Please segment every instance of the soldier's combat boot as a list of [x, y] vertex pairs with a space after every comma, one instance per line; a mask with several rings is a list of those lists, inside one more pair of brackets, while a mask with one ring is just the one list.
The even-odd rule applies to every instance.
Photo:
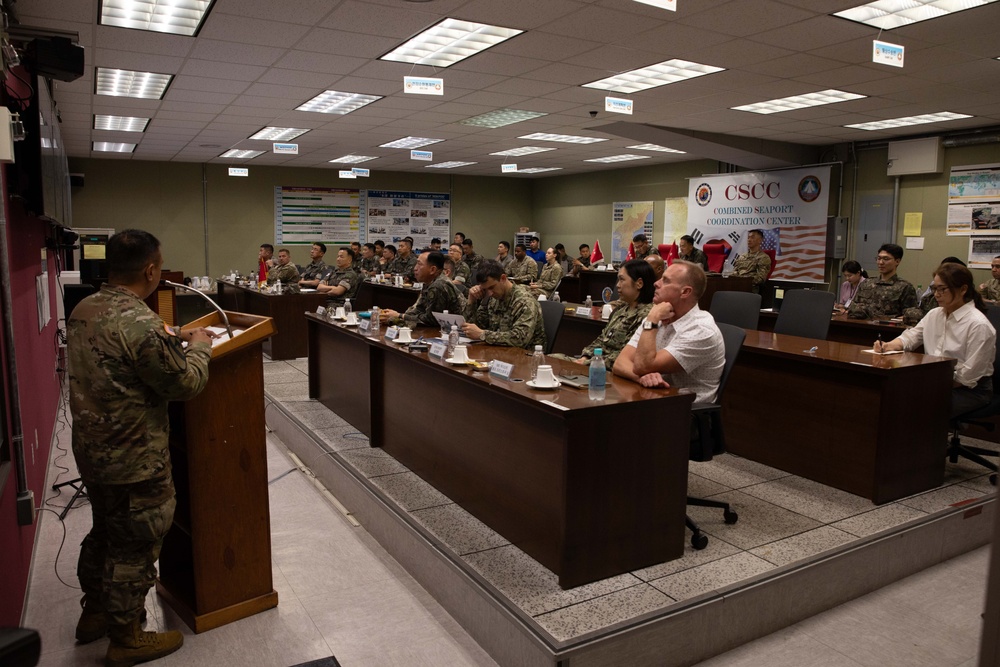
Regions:
[[180, 632], [172, 631], [161, 633], [142, 631], [138, 619], [127, 625], [114, 625], [110, 627], [109, 634], [111, 641], [106, 656], [106, 667], [131, 667], [137, 663], [145, 662], [157, 659], [173, 653], [183, 645], [183, 636]]
[[[82, 644], [90, 643], [106, 636], [108, 632], [110, 623], [106, 613], [99, 604], [92, 601], [86, 596], [81, 599], [82, 613], [77, 625], [75, 635], [77, 641]], [[147, 617], [145, 607], [141, 612], [140, 623], [145, 624]]]

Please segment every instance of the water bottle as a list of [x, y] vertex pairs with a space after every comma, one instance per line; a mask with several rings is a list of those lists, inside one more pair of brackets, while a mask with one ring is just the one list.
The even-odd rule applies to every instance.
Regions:
[[589, 389], [588, 391], [590, 400], [604, 400], [606, 392], [606, 368], [603, 357], [603, 352], [601, 348], [596, 348], [589, 367]]
[[277, 295], [281, 295], [283, 291], [283, 288], [282, 281], [279, 279], [276, 284], [276, 293]]
[[447, 349], [447, 358], [453, 357], [455, 348], [460, 343], [460, 336], [458, 328], [456, 324], [452, 324], [448, 338]]
[[585, 307], [589, 308], [593, 308], [593, 303], [592, 298], [589, 294], [584, 303]]
[[537, 377], [538, 366], [546, 364], [542, 345], [535, 345], [531, 361], [531, 380], [535, 380]]
[[345, 300], [344, 308], [345, 312], [345, 320], [349, 314], [352, 313], [352, 308], [351, 303], [349, 298]]
[[370, 321], [371, 323], [371, 336], [377, 339], [380, 335], [380, 308], [376, 306], [372, 308]]
[[560, 297], [558, 291], [553, 292], [552, 301], [554, 302], [558, 302], [560, 301]]

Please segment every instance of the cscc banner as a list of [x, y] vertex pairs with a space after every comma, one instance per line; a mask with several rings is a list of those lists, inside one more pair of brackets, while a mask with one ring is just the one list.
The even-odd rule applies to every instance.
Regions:
[[763, 250], [774, 250], [775, 264], [771, 279], [823, 282], [826, 246], [830, 169], [829, 165], [776, 171], [739, 173], [691, 178], [689, 184], [687, 229], [699, 249], [708, 243], [722, 244], [728, 252], [726, 270], [730, 269], [735, 258], [747, 251], [746, 236], [749, 230], [760, 229], [764, 235]]

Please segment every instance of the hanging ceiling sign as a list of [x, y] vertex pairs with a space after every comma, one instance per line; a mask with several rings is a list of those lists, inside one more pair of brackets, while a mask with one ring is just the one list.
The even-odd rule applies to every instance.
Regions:
[[872, 61], [875, 63], [902, 68], [904, 65], [904, 46], [880, 41], [874, 39]]
[[404, 76], [404, 93], [409, 94], [436, 95], [444, 95], [444, 90], [443, 79], [437, 78]]
[[609, 112], [632, 115], [633, 111], [633, 101], [628, 99], [609, 97], [605, 97], [605, 110]]

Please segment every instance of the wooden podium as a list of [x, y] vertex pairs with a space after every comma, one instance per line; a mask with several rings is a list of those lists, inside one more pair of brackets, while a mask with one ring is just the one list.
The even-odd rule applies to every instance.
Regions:
[[[194, 632], [199, 633], [277, 606], [279, 597], [273, 589], [269, 518], [263, 389], [262, 342], [276, 331], [271, 318], [227, 312], [232, 327], [245, 330], [241, 334], [214, 347], [206, 389], [192, 401], [170, 403], [170, 449], [177, 501], [173, 524], [164, 540], [159, 562], [158, 592]], [[183, 327], [223, 326], [221, 315], [213, 312]]]

